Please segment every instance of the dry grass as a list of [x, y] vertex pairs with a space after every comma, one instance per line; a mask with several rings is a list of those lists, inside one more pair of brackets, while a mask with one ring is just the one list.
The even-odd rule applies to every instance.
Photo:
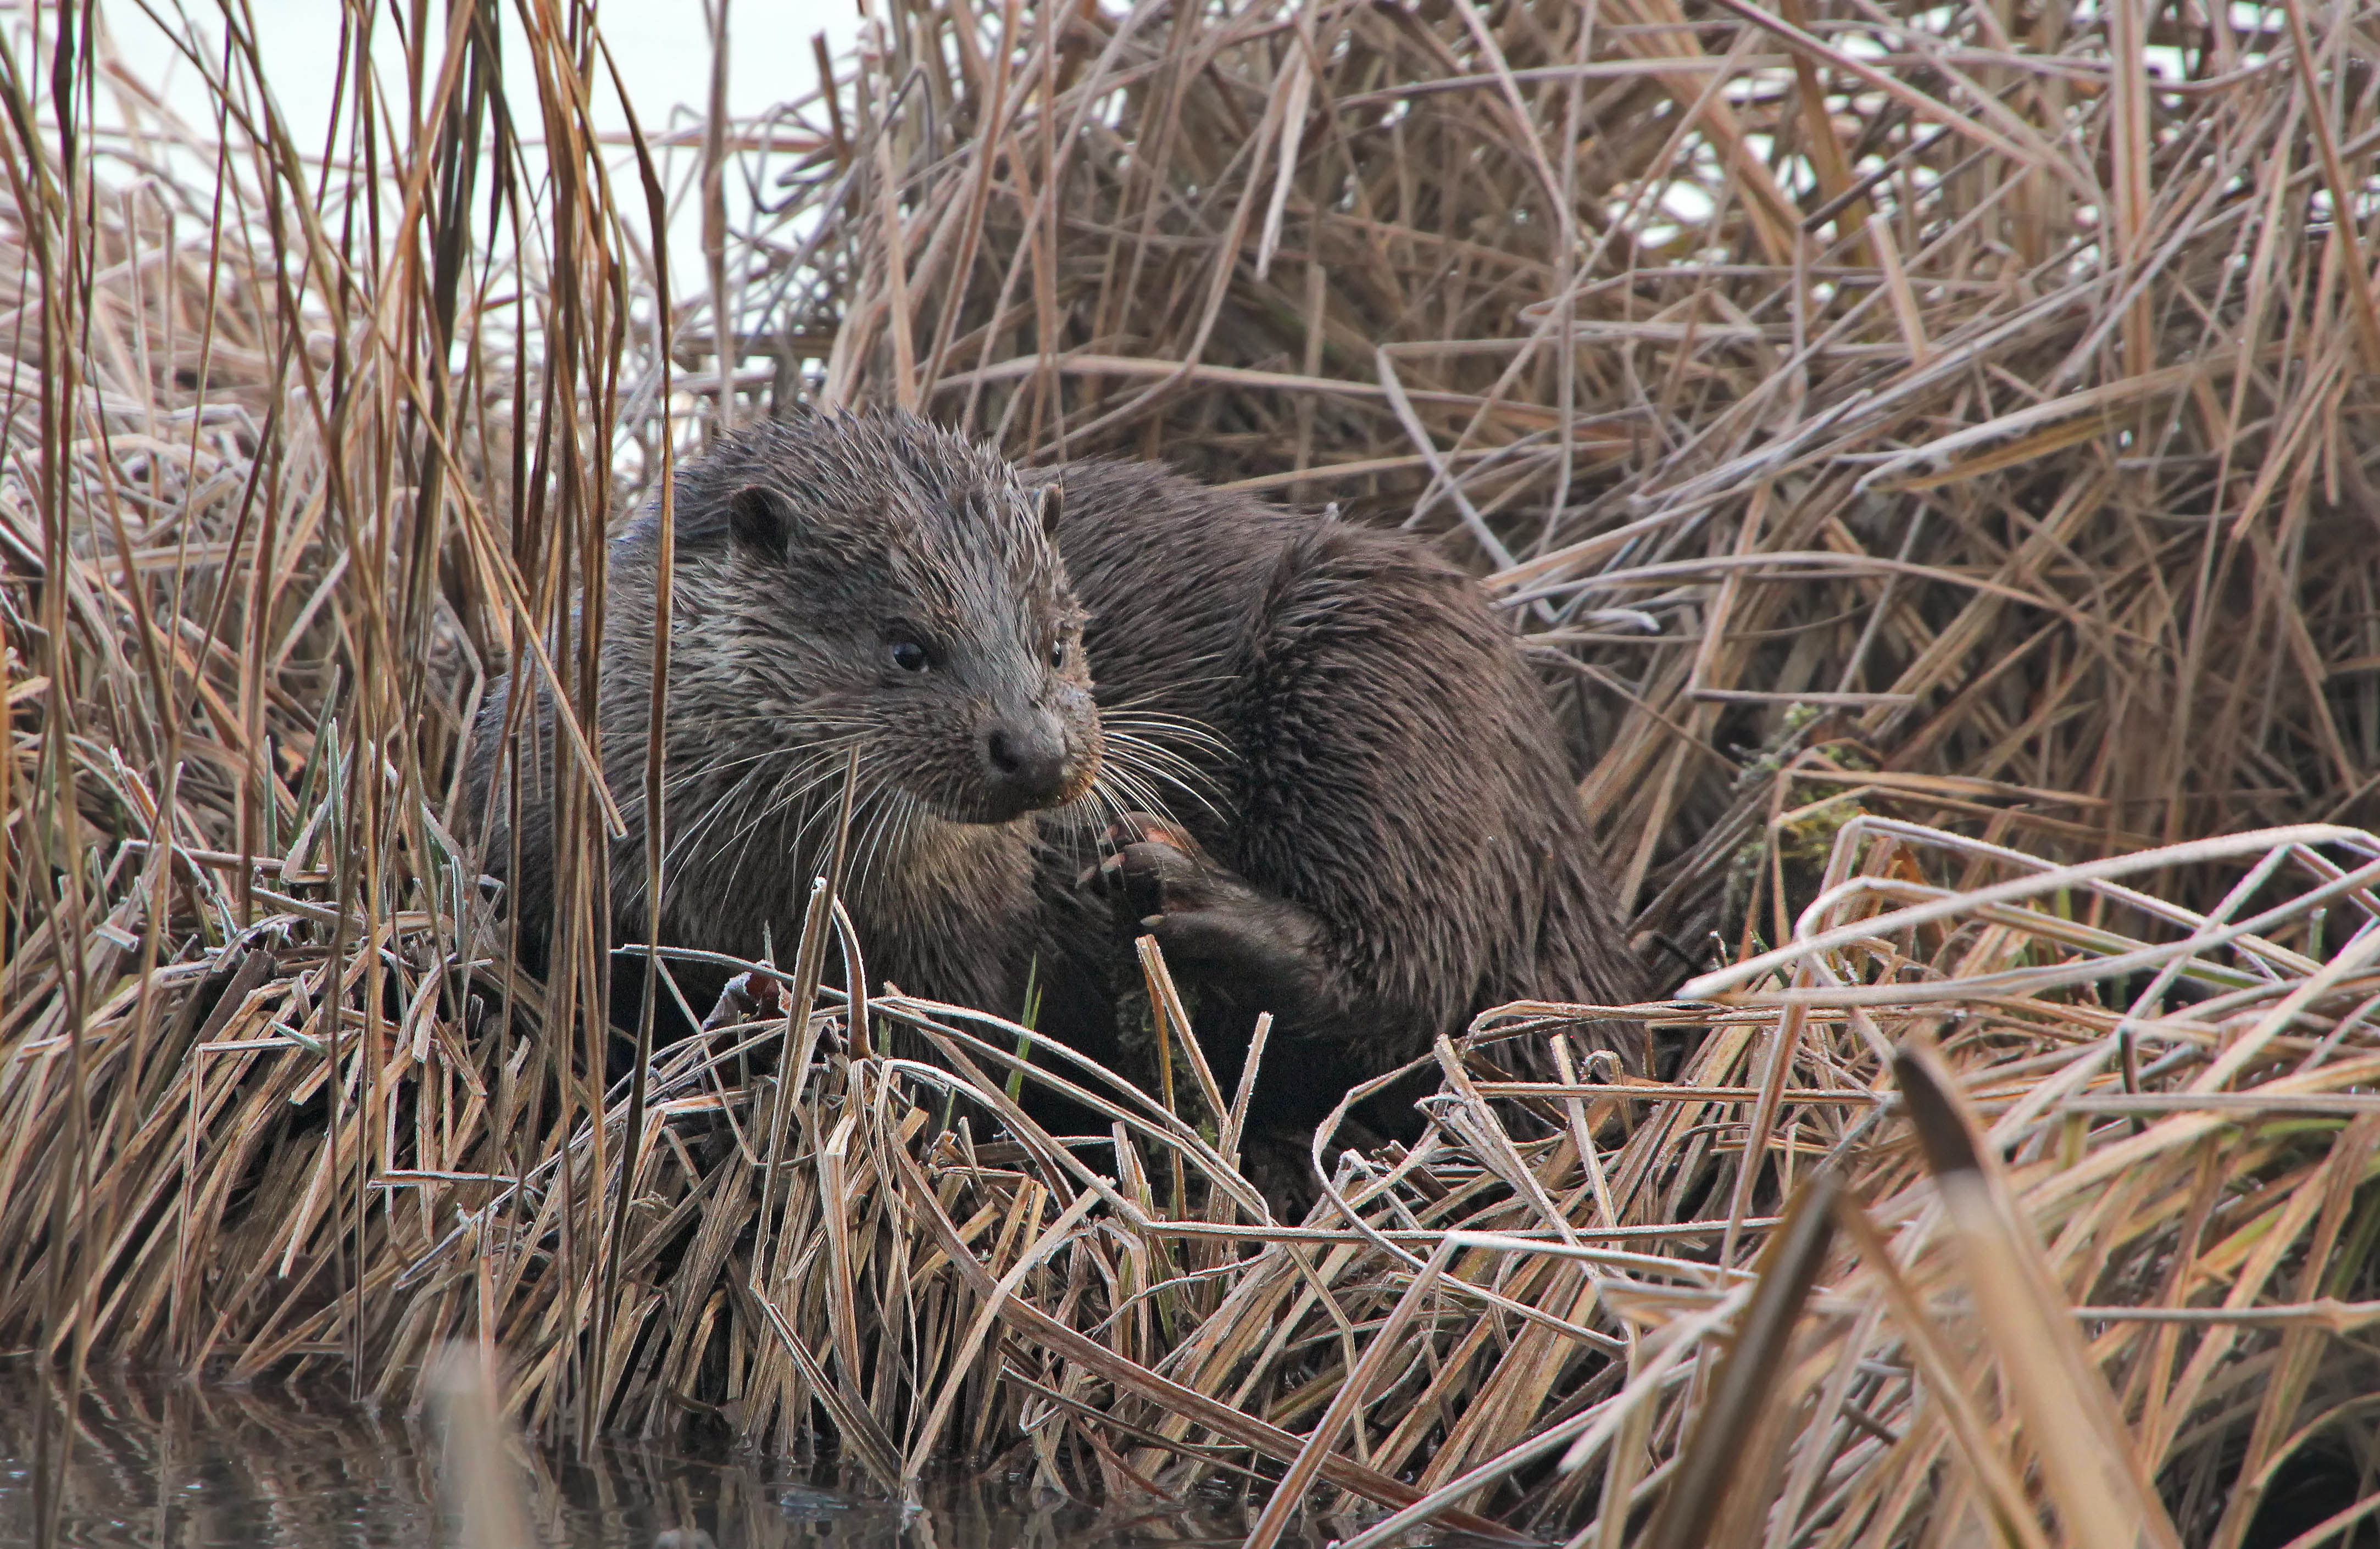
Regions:
[[[198, 54], [219, 82], [215, 123], [172, 124], [55, 13], [12, 19], [0, 59], [9, 205], [0, 215], [0, 591], [10, 745], [0, 764], [0, 1335], [79, 1366], [101, 1356], [252, 1376], [314, 1371], [409, 1405], [450, 1337], [504, 1347], [513, 1417], [544, 1435], [724, 1434], [776, 1446], [818, 1426], [889, 1490], [952, 1456], [1111, 1498], [1247, 1487], [1264, 1543], [1300, 1503], [1371, 1512], [1366, 1544], [1427, 1524], [1620, 1543], [2206, 1543], [2367, 1503], [2379, 1059], [2380, 843], [2364, 832], [2380, 779], [2380, 544], [2365, 451], [2380, 352], [2371, 162], [2380, 131], [2371, 13], [2160, 8], [1566, 6], [904, 11], [835, 88], [652, 161], [593, 139], [581, 90], [611, 90], [583, 15], [524, 6], [528, 46], [494, 53], [469, 6], [399, 75], [355, 74], [326, 157], [274, 117], [246, 46]], [[1694, 1046], [1674, 1084], [1512, 1082], [1503, 1039], [1563, 1040], [1560, 1013], [1520, 1008], [1436, 1050], [1444, 1087], [1413, 1153], [1346, 1163], [1306, 1225], [1274, 1224], [1232, 1168], [1228, 1100], [1146, 1096], [1051, 1052], [1023, 1075], [1094, 1092], [1113, 1134], [1070, 1146], [1011, 1100], [1017, 1028], [962, 1009], [877, 998], [940, 1062], [890, 1059], [804, 971], [785, 1014], [654, 1052], [646, 1081], [601, 1091], [600, 795], [568, 765], [557, 783], [576, 902], [549, 984], [516, 977], [453, 824], [454, 744], [491, 672], [519, 666], [584, 704], [592, 656], [571, 604], [612, 517], [702, 428], [803, 394], [914, 402], [1037, 457], [1122, 451], [1437, 532], [1517, 609], [1592, 759], [1583, 788], [1648, 936], [1737, 964], [1649, 1014]], [[670, 265], [637, 234], [689, 199], [716, 243]], [[729, 232], [731, 178], [773, 212]]]

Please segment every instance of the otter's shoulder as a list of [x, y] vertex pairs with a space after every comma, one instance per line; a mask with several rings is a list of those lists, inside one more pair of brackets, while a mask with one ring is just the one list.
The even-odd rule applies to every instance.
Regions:
[[1458, 612], [1486, 615], [1488, 603], [1472, 577], [1417, 535], [1350, 522], [1334, 514], [1274, 504], [1250, 492], [1203, 485], [1155, 463], [1099, 459], [1026, 470], [1027, 484], [1062, 483], [1064, 502], [1061, 545], [1071, 565], [1121, 565], [1142, 586], [1170, 575], [1209, 594], [1236, 581], [1264, 596], [1304, 578], [1327, 579], [1342, 587], [1384, 589], [1383, 606], [1395, 595], [1426, 594]]
[[1225, 582], [1232, 573], [1268, 568], [1286, 548], [1336, 531], [1366, 532], [1328, 514], [1275, 504], [1246, 491], [1202, 484], [1157, 463], [1088, 458], [1057, 466], [1024, 470], [1028, 485], [1058, 483], [1064, 493], [1060, 541], [1070, 564], [1135, 556], [1136, 568], [1221, 566], [1207, 575], [1208, 584]]

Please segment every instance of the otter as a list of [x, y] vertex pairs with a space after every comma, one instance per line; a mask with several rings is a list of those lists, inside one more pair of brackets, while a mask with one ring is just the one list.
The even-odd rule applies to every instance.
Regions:
[[[1016, 1016], [1036, 977], [1039, 1031], [1111, 1063], [1135, 1046], [1131, 937], [1152, 934], [1195, 1007], [1196, 1035], [1228, 1093], [1260, 1012], [1277, 1019], [1252, 1101], [1251, 1132], [1293, 1144], [1357, 1084], [1412, 1059], [1480, 1010], [1520, 998], [1629, 1005], [1644, 991], [1543, 691], [1479, 587], [1418, 540], [1206, 487], [1151, 466], [1099, 460], [1026, 471], [905, 414], [795, 415], [730, 435], [675, 474], [676, 565], [666, 736], [670, 865], [658, 914], [645, 898], [642, 805], [658, 514], [648, 510], [612, 545], [599, 691], [602, 762], [629, 831], [610, 856], [613, 935], [750, 956], [792, 939], [854, 747], [860, 786], [845, 896], [874, 976], [914, 993]], [[524, 802], [515, 905], [530, 933], [551, 906], [551, 841], [540, 802]], [[486, 811], [504, 696], [483, 710], [469, 790]], [[1607, 1022], [1594, 1035], [1641, 1064], [1641, 1033]], [[499, 826], [484, 850], [499, 865], [508, 851]]]
[[[607, 559], [598, 697], [603, 775], [626, 827], [609, 852], [611, 935], [758, 959], [772, 947], [791, 950], [813, 877], [823, 869], [852, 749], [861, 753], [843, 895], [876, 974], [915, 994], [1014, 1012], [1036, 926], [1037, 828], [1025, 815], [1080, 797], [1100, 769], [1100, 730], [1081, 639], [1085, 617], [1046, 528], [1054, 493], [1026, 490], [1010, 464], [917, 420], [895, 416], [812, 416], [763, 422], [720, 442], [673, 475], [675, 539], [665, 745], [666, 856], [659, 907], [647, 894], [644, 788], [661, 514], [656, 502], [613, 540]], [[485, 812], [488, 868], [508, 882], [531, 964], [541, 963], [553, 902], [552, 808], [534, 786], [520, 804], [519, 877], [504, 877], [514, 846], [504, 800], [490, 801], [511, 696], [509, 682], [481, 709], [468, 781], [473, 816]], [[560, 756], [542, 697], [535, 720], [537, 763]]]

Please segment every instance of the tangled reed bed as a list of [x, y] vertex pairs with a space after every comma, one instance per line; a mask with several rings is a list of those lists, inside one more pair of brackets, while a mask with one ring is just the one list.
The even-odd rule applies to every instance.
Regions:
[[[2363, 434], [2380, 349], [2368, 278], [2374, 103], [2364, 12], [1940, 8], [1911, 20], [1856, 7], [1356, 6], [900, 10], [833, 87], [676, 154], [613, 153], [587, 115], [607, 78], [589, 17], [532, 6], [504, 52], [468, 6], [417, 49], [419, 89], [362, 67], [322, 157], [275, 116], [248, 42], [194, 50], [220, 113], [190, 129], [45, 14], [7, 34], [0, 566], [10, 747], [0, 766], [0, 1337], [55, 1358], [336, 1377], [410, 1404], [440, 1344], [484, 1339], [512, 1361], [512, 1413], [543, 1435], [722, 1434], [781, 1447], [820, 1434], [888, 1490], [948, 1457], [1121, 1502], [1245, 1488], [1262, 1543], [1302, 1504], [1351, 1515], [1353, 1543], [1450, 1527], [1618, 1543], [2089, 1543], [2111, 1520], [2155, 1542], [2266, 1543], [2376, 1503], [2359, 1448], [2372, 1308], [2374, 841], [2364, 832], [2380, 755], [2380, 621]], [[1583, 785], [1648, 941], [1714, 970], [1646, 1014], [1690, 1053], [1671, 1083], [1619, 1081], [1564, 1043], [1560, 1010], [1522, 1007], [1440, 1045], [1428, 1134], [1410, 1154], [1325, 1161], [1335, 1192], [1305, 1225], [1272, 1222], [1232, 1167], [1231, 1099], [1192, 1082], [1173, 1107], [1047, 1053], [1017, 1075], [1018, 1029], [978, 1010], [876, 998], [938, 1061], [901, 1060], [830, 991], [795, 984], [795, 1014], [657, 1051], [645, 1106], [596, 1082], [604, 1035], [591, 895], [547, 985], [516, 975], [454, 817], [454, 745], [491, 672], [531, 660], [577, 696], [593, 663], [573, 601], [613, 518], [702, 427], [801, 395], [916, 402], [1032, 456], [1159, 452], [1205, 474], [1437, 531], [1515, 607], [1589, 756]], [[1108, 1135], [1052, 1136], [1017, 1110], [1012, 1079], [1096, 1088]], [[721, 239], [698, 266], [641, 237], [682, 198]], [[1536, 1040], [1575, 1080], [1513, 1081], [1511, 1038]], [[578, 785], [563, 831], [600, 854], [601, 801]], [[763, 213], [727, 231], [732, 178]]]
[[[1016, 11], [901, 6], [827, 128], [844, 153], [795, 170], [783, 225], [829, 273], [809, 313], [749, 283], [732, 333], [779, 354], [824, 340], [827, 391], [923, 405], [1038, 457], [1128, 454], [1446, 536], [1571, 677], [1592, 769], [1584, 787], [1634, 902], [1648, 902], [1729, 802], [1744, 749], [1776, 741], [1787, 706], [1822, 706], [1889, 771], [1999, 782], [2026, 813], [1999, 819], [2040, 846], [2134, 844], [2301, 818], [2372, 822], [2380, 750], [2370, 448], [2380, 334], [2368, 278], [2375, 109], [2368, 7], [2201, 14], [2159, 4], [1925, 10], [1639, 0], [1502, 6], [1330, 4]], [[791, 239], [753, 250], [754, 281], [783, 264]], [[1677, 898], [1664, 917], [1687, 935], [1705, 919]]]

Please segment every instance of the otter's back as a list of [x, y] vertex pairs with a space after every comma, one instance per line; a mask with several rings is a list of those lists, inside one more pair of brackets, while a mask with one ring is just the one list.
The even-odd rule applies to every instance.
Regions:
[[1305, 1031], [1346, 1051], [1353, 1070], [1387, 1069], [1488, 1005], [1524, 998], [1622, 1004], [1641, 998], [1641, 968], [1626, 947], [1602, 861], [1582, 818], [1558, 729], [1511, 632], [1475, 582], [1412, 539], [1199, 486], [1146, 466], [1092, 462], [1066, 467], [1060, 549], [1090, 620], [1085, 637], [1100, 705], [1197, 720], [1226, 744], [1220, 752], [1185, 745], [1220, 794], [1210, 805], [1183, 799], [1173, 814], [1217, 860], [1258, 889], [1301, 904], [1320, 921], [1341, 970], [1365, 987], [1341, 1025]]

